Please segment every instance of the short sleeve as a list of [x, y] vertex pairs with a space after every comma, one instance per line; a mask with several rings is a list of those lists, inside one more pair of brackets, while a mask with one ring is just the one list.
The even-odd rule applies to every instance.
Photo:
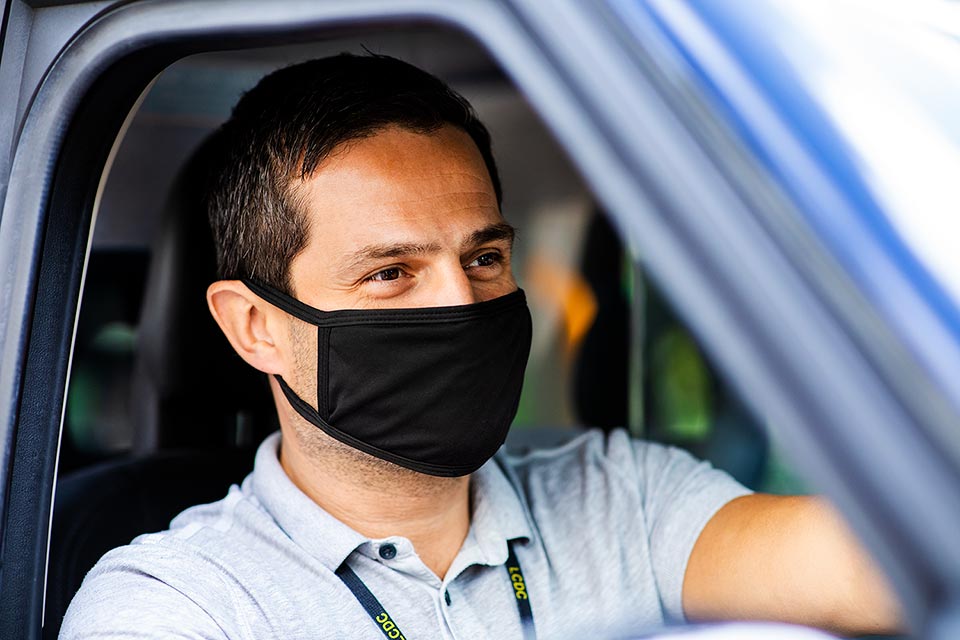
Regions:
[[683, 449], [637, 440], [632, 440], [643, 493], [643, 501], [653, 573], [666, 615], [671, 619], [681, 621], [685, 619], [682, 607], [682, 586], [688, 560], [700, 533], [719, 509], [730, 501], [752, 492], [725, 472], [715, 468], [708, 462], [698, 460]]

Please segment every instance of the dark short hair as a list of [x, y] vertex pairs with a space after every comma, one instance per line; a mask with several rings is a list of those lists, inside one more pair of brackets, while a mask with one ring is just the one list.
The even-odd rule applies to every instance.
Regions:
[[308, 230], [305, 214], [290, 186], [310, 177], [323, 160], [342, 143], [370, 136], [393, 124], [416, 132], [431, 133], [446, 124], [457, 126], [471, 136], [485, 162], [499, 204], [503, 196], [488, 133], [469, 103], [440, 79], [401, 60], [381, 55], [342, 54], [292, 65], [269, 74], [239, 100], [230, 117], [211, 138], [212, 158], [205, 200], [217, 251], [218, 276], [223, 279], [252, 278], [293, 294], [289, 276], [290, 263], [307, 244]]

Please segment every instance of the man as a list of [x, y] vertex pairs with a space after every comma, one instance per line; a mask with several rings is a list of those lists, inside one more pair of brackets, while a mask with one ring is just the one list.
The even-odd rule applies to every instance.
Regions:
[[268, 375], [282, 428], [259, 447], [254, 472], [219, 503], [192, 508], [174, 520], [169, 531], [144, 536], [104, 556], [88, 576], [66, 615], [64, 638], [153, 636], [214, 638], [435, 637], [556, 638], [637, 634], [670, 620], [740, 618], [792, 621], [843, 631], [884, 631], [898, 626], [897, 607], [881, 577], [827, 506], [814, 498], [753, 495], [726, 475], [676, 449], [632, 440], [623, 432], [587, 434], [557, 450], [516, 457], [498, 453], [516, 409], [531, 337], [530, 317], [511, 268], [513, 230], [501, 216], [499, 181], [486, 130], [463, 99], [430, 75], [389, 57], [344, 55], [296, 65], [269, 75], [244, 97], [216, 137], [217, 158], [208, 198], [221, 278], [208, 288], [208, 307], [232, 346], [247, 363]]

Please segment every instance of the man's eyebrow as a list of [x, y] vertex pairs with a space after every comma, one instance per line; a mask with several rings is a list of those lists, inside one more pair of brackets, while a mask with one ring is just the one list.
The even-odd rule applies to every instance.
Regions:
[[416, 255], [424, 255], [438, 252], [442, 249], [438, 244], [434, 243], [423, 244], [419, 243], [383, 243], [368, 245], [346, 256], [341, 272], [349, 273], [362, 268], [369, 263], [378, 261], [388, 258], [397, 258]]
[[[442, 247], [436, 243], [384, 243], [367, 245], [345, 256], [343, 260], [343, 266], [338, 270], [345, 275], [350, 275], [358, 271], [365, 270], [369, 264], [390, 258], [401, 258], [409, 256], [420, 256], [441, 251]], [[515, 235], [515, 228], [506, 223], [496, 223], [474, 231], [464, 240], [462, 246], [465, 251], [490, 242], [506, 240], [512, 245]]]
[[493, 224], [473, 232], [463, 243], [466, 248], [479, 246], [491, 242], [506, 240], [512, 246], [515, 237], [516, 231], [514, 227], [504, 222]]

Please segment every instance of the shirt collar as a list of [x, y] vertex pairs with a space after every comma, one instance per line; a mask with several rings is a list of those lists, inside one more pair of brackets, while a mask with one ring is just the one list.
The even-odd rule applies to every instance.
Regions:
[[279, 453], [281, 434], [277, 431], [266, 438], [259, 447], [255, 457], [252, 485], [254, 495], [288, 537], [332, 571], [336, 570], [351, 553], [368, 539], [331, 515], [300, 490], [290, 479], [280, 464]]
[[511, 540], [530, 540], [533, 534], [528, 515], [529, 511], [516, 488], [515, 479], [509, 476], [508, 469], [498, 455], [482, 466], [471, 478], [471, 498], [472, 510], [470, 535], [475, 541], [480, 553], [479, 562], [493, 566], [506, 563], [508, 553], [507, 542]]
[[[336, 570], [353, 551], [371, 540], [332, 516], [306, 495], [290, 479], [279, 462], [279, 449], [281, 434], [277, 431], [266, 438], [257, 450], [252, 478], [252, 490], [254, 495], [288, 537], [332, 571]], [[472, 508], [470, 537], [474, 538], [480, 553], [479, 562], [491, 565], [503, 564], [507, 558], [507, 541], [517, 539], [531, 539], [532, 532], [527, 509], [501, 461], [495, 458], [485, 463], [471, 478], [471, 500]]]

